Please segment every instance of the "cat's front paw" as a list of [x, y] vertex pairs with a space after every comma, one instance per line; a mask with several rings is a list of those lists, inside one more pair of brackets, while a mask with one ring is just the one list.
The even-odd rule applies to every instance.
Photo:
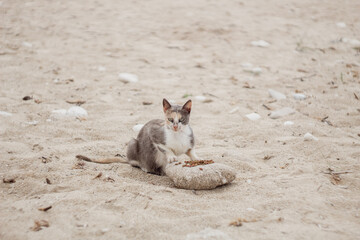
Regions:
[[167, 162], [170, 163], [176, 162], [177, 160], [176, 156], [168, 156], [167, 158]]

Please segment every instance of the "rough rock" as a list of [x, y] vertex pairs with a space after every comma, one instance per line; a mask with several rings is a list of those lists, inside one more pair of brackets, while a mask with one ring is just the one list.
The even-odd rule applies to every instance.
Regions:
[[165, 172], [168, 177], [173, 181], [176, 187], [185, 189], [198, 190], [208, 190], [216, 188], [216, 187], [230, 183], [235, 179], [236, 175], [235, 170], [228, 166], [223, 164], [217, 163], [196, 166], [194, 167], [183, 167], [183, 164], [175, 165], [177, 163], [171, 163], [166, 167]]

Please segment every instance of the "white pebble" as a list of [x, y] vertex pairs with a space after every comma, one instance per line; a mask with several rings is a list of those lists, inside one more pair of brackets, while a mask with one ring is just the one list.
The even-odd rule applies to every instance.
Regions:
[[279, 100], [286, 99], [286, 96], [283, 94], [279, 92], [272, 89], [268, 89], [269, 94], [271, 97], [277, 99], [275, 100]]
[[311, 134], [310, 133], [306, 133], [304, 136], [304, 140], [306, 141], [310, 141], [315, 140], [313, 141], [318, 141], [318, 138], [317, 138]]
[[247, 179], [247, 183], [250, 184], [252, 183], [252, 180], [251, 179]]
[[32, 44], [28, 42], [24, 42], [21, 44], [25, 47], [31, 48], [32, 46]]
[[6, 116], [7, 117], [12, 116], [12, 114], [4, 111], [0, 111], [0, 115], [2, 116]]
[[72, 106], [74, 107], [70, 107], [67, 111], [67, 115], [69, 116], [78, 117], [84, 117], [88, 115], [87, 111], [83, 108], [78, 106]]
[[102, 66], [99, 66], [98, 69], [98, 71], [102, 72], [106, 71], [106, 68]]
[[68, 117], [84, 117], [88, 115], [87, 111], [83, 108], [78, 106], [72, 106], [74, 107], [70, 107], [68, 110], [64, 109], [53, 110], [51, 116], [51, 117], [56, 119]]
[[269, 43], [263, 40], [259, 40], [257, 41], [253, 41], [252, 40], [251, 45], [259, 47], [269, 47], [270, 45]]
[[245, 115], [247, 118], [253, 121], [259, 120], [261, 117], [259, 114], [255, 113], [252, 113]]
[[290, 121], [285, 121], [284, 124], [284, 126], [289, 126], [294, 125], [294, 122]]
[[29, 125], [34, 125], [34, 126], [38, 124], [38, 121], [32, 121], [30, 122], [25, 122]]
[[202, 102], [204, 102], [208, 99], [204, 96], [195, 96], [195, 100]]
[[295, 100], [305, 100], [306, 99], [306, 95], [298, 93], [294, 93], [292, 94]]
[[346, 23], [342, 22], [337, 22], [336, 25], [337, 27], [344, 28], [347, 26]]
[[295, 110], [291, 108], [287, 107], [286, 107], [284, 108], [283, 108], [279, 110], [271, 112], [270, 117], [270, 118], [275, 119], [288, 115], [296, 113], [295, 112]]
[[247, 211], [249, 211], [253, 212], [258, 211], [256, 209], [252, 208], [246, 208]]
[[240, 65], [244, 68], [251, 68], [253, 65], [250, 63], [243, 63]]
[[360, 41], [356, 39], [352, 39], [342, 38], [341, 41], [345, 43], [348, 43], [354, 46], [355, 47], [359, 47], [360, 45]]
[[132, 130], [133, 128], [133, 131], [138, 132], [141, 130], [144, 125], [145, 124], [138, 124], [134, 126], [133, 126]]
[[134, 74], [128, 73], [120, 73], [119, 76], [120, 81], [124, 82], [125, 83], [134, 83], [138, 82], [138, 76]]
[[247, 68], [243, 70], [246, 72], [250, 72], [254, 74], [254, 75], [258, 75], [262, 72], [262, 68], [258, 67], [254, 67], [256, 68]]
[[239, 109], [239, 107], [236, 107], [234, 108], [228, 112], [230, 113], [228, 114], [232, 114], [238, 111]]
[[50, 122], [53, 121], [49, 118], [50, 119], [46, 119], [46, 122]]

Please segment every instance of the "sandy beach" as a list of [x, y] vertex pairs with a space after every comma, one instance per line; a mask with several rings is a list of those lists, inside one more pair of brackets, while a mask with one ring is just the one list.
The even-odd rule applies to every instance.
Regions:
[[[34, 1], [2, 0], [0, 6], [0, 240], [31, 239], [328, 239], [359, 239], [360, 232], [360, 1], [353, 0], [335, 1], [274, 1], [220, 1], [210, 0], [188, 1], [120, 1], [108, 0], [50, 1], [38, 0]], [[211, 190], [197, 191], [178, 189], [168, 177], [149, 174], [125, 164], [98, 164], [79, 161], [74, 157], [78, 154], [99, 158], [125, 155], [128, 141], [137, 135], [133, 127], [163, 116], [162, 98], [181, 104], [192, 98], [193, 104], [190, 123], [195, 135], [197, 152], [200, 157], [230, 166], [236, 170], [237, 178], [230, 184]], [[88, 113], [79, 117], [64, 115], [64, 111], [78, 105]], [[131, 73], [138, 77], [138, 82], [125, 82], [119, 78], [119, 73]], [[179, 160], [188, 160], [184, 154]], [[275, 112], [285, 108], [287, 112]]]

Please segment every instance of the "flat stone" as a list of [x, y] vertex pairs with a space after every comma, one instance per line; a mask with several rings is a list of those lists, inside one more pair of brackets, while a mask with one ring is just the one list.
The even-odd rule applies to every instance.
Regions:
[[296, 111], [293, 109], [288, 107], [284, 107], [286, 108], [283, 108], [279, 110], [271, 112], [270, 116], [269, 117], [273, 119], [274, 119], [280, 118], [287, 115], [294, 114]]
[[306, 133], [304, 136], [304, 141], [318, 141], [318, 138], [317, 138], [311, 134], [310, 133]]
[[12, 114], [8, 112], [2, 111], [0, 111], [0, 116], [3, 116], [8, 117], [12, 116]]
[[286, 96], [283, 94], [279, 92], [272, 89], [268, 89], [269, 94], [271, 97], [277, 99], [275, 100], [279, 100], [286, 99]]
[[292, 94], [294, 99], [297, 100], [305, 100], [307, 98], [306, 95], [298, 93], [294, 93]]
[[259, 40], [257, 41], [252, 41], [251, 44], [252, 46], [263, 47], [269, 47], [270, 45], [269, 43], [263, 40]]
[[245, 115], [247, 118], [253, 121], [259, 120], [261, 117], [259, 114], [255, 113], [252, 113]]
[[119, 80], [125, 83], [135, 83], [139, 81], [137, 80], [139, 80], [137, 75], [129, 73], [120, 73], [118, 77], [119, 77]]
[[285, 121], [284, 124], [284, 126], [290, 126], [294, 125], [294, 122], [290, 121]]

